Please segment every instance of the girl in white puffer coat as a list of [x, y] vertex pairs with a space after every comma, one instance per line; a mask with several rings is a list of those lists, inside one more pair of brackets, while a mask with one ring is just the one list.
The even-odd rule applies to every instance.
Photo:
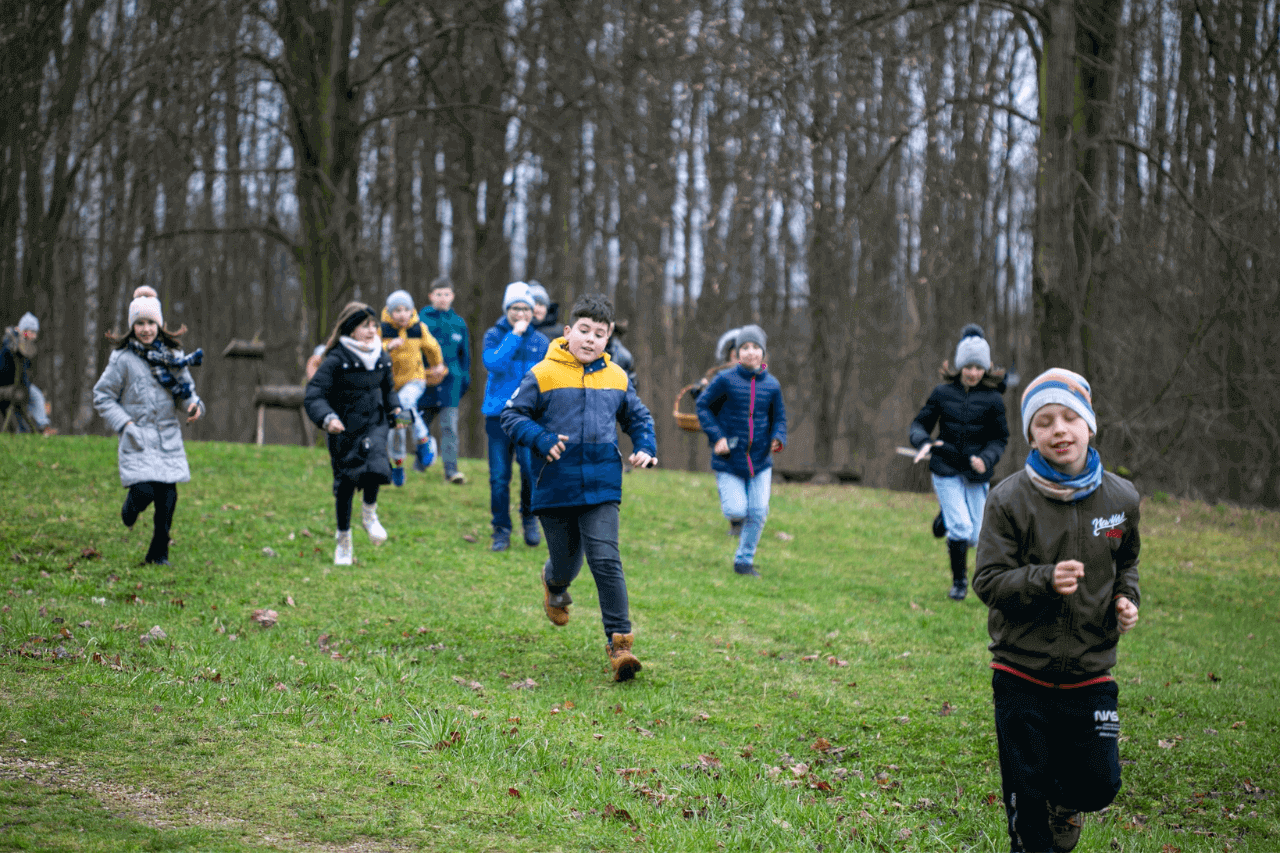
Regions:
[[164, 329], [160, 302], [153, 288], [143, 286], [136, 289], [129, 310], [129, 332], [119, 341], [94, 389], [94, 407], [119, 436], [118, 461], [122, 485], [129, 489], [121, 510], [121, 519], [131, 529], [140, 514], [150, 503], [155, 503], [154, 530], [144, 562], [168, 566], [170, 532], [177, 501], [176, 483], [190, 481], [179, 419], [179, 409], [186, 412], [188, 424], [204, 415], [204, 405], [195, 392], [189, 365], [200, 365], [203, 353], [198, 349], [189, 356], [184, 354], [175, 335]]

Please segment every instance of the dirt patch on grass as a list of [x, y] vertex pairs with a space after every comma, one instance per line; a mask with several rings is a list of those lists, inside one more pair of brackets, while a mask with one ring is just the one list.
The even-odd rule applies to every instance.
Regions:
[[80, 768], [51, 761], [36, 761], [13, 756], [0, 756], [0, 778], [20, 779], [49, 790], [82, 792], [94, 797], [110, 812], [138, 823], [158, 829], [196, 827], [237, 831], [247, 836], [254, 836], [266, 847], [310, 853], [387, 853], [416, 849], [410, 846], [391, 842], [362, 839], [339, 845], [317, 843], [286, 836], [275, 836], [257, 832], [248, 822], [218, 812], [213, 808], [196, 808], [172, 805], [164, 793], [143, 787], [123, 785], [90, 777]]

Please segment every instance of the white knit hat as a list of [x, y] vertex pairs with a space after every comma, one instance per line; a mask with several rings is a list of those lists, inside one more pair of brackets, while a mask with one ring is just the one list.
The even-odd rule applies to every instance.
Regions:
[[505, 313], [512, 305], [522, 303], [532, 308], [534, 303], [527, 284], [523, 281], [517, 281], [509, 284], [506, 288], [503, 300], [503, 309]]
[[159, 326], [164, 326], [161, 304], [156, 291], [149, 286], [144, 285], [138, 287], [134, 292], [134, 298], [129, 305], [128, 316], [128, 325], [130, 330], [139, 319], [151, 319]]
[[39, 322], [37, 317], [31, 312], [26, 312], [20, 319], [17, 325], [18, 332], [28, 332], [39, 333]]

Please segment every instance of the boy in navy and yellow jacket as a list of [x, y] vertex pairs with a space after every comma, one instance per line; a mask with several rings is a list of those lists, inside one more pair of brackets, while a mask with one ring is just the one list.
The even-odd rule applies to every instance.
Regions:
[[631, 650], [633, 639], [618, 541], [623, 459], [619, 449], [615, 422], [621, 424], [634, 446], [629, 462], [638, 469], [657, 464], [653, 419], [621, 368], [611, 362], [604, 349], [613, 330], [613, 306], [602, 294], [587, 294], [575, 304], [564, 336], [552, 342], [545, 359], [532, 367], [500, 414], [502, 428], [516, 444], [531, 448], [533, 478], [532, 510], [541, 520], [550, 555], [541, 573], [545, 611], [553, 625], [567, 624], [571, 599], [567, 589], [579, 573], [584, 555], [597, 586], [608, 656], [616, 682], [631, 679], [642, 666]]

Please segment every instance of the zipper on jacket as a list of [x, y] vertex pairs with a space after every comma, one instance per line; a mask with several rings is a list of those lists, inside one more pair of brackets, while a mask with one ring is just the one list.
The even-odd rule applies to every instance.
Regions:
[[747, 464], [750, 476], [754, 479], [755, 473], [752, 456], [752, 452], [754, 437], [754, 410], [756, 398], [756, 377], [754, 374], [751, 379], [749, 408], [748, 417], [748, 433], [747, 458]]
[[[1057, 667], [1059, 672], [1065, 672], [1074, 633], [1074, 611], [1071, 605], [1071, 596], [1061, 596], [1063, 612], [1063, 635], [1061, 641], [1061, 650]], [[1071, 505], [1071, 527], [1072, 533], [1070, 539], [1071, 551], [1083, 565], [1084, 560], [1079, 558], [1084, 556], [1080, 540], [1079, 503], [1074, 501]], [[1078, 587], [1083, 584], [1085, 578], [1081, 577], [1078, 582]]]

